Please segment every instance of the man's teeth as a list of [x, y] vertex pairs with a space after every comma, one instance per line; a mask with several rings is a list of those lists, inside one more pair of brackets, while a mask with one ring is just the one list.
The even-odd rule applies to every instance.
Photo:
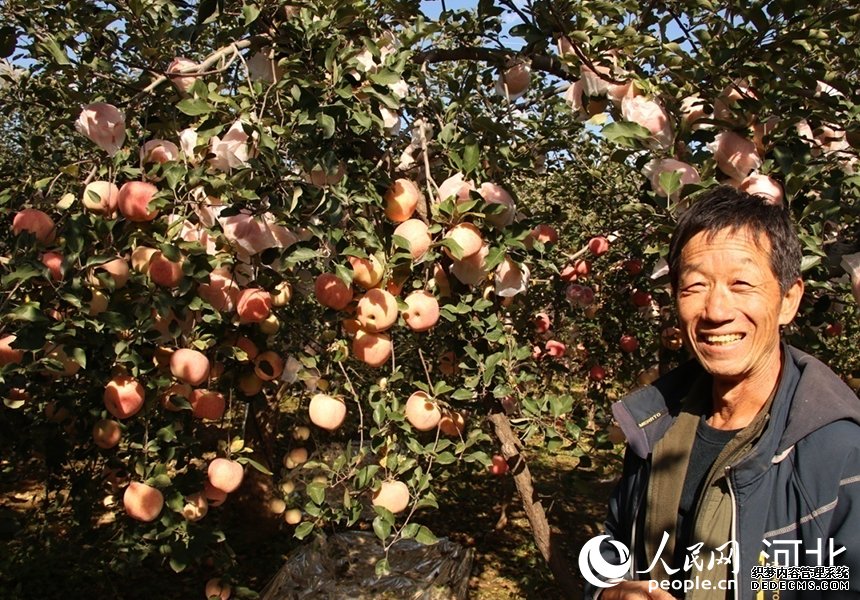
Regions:
[[703, 336], [705, 341], [710, 344], [729, 344], [737, 341], [743, 338], [743, 334], [728, 334], [726, 335], [709, 335]]

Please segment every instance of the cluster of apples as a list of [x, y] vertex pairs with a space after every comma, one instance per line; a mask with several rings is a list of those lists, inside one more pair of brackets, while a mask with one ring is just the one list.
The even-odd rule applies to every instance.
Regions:
[[[461, 436], [465, 428], [465, 417], [461, 412], [444, 409], [424, 391], [416, 391], [407, 400], [405, 408], [406, 419], [416, 430], [422, 432], [434, 430], [438, 427], [441, 433], [452, 437]], [[325, 393], [317, 393], [312, 398], [309, 405], [309, 418], [313, 424], [329, 432], [337, 430], [343, 423], [348, 411], [343, 400]], [[372, 498], [372, 505], [386, 508], [395, 514], [402, 512], [409, 504], [410, 495], [407, 484], [393, 478], [383, 482]], [[302, 446], [293, 449], [284, 457], [284, 467], [292, 470], [308, 461], [308, 450]], [[309, 433], [305, 427], [295, 429], [294, 436], [297, 440], [307, 440]], [[288, 523], [295, 524], [290, 520], [296, 518], [295, 513], [286, 516]], [[287, 494], [294, 490], [294, 485], [288, 481], [288, 490]]]
[[[465, 428], [465, 418], [462, 412], [444, 409], [427, 393], [419, 390], [410, 395], [405, 405], [405, 415], [407, 420], [415, 430], [422, 432], [430, 431], [437, 429], [445, 435], [453, 437], [461, 436]], [[395, 514], [402, 512], [408, 507], [410, 499], [408, 486], [402, 481], [395, 479], [388, 479], [382, 483], [379, 489], [372, 496], [372, 505], [384, 507]]]
[[[207, 479], [203, 490], [187, 495], [181, 512], [188, 521], [198, 521], [208, 514], [209, 506], [217, 507], [225, 501], [228, 495], [239, 487], [243, 479], [244, 473], [243, 467], [239, 462], [225, 458], [215, 458], [210, 463], [207, 470]], [[123, 494], [123, 503], [126, 513], [133, 519], [144, 522], [154, 521], [160, 515], [164, 505], [163, 493], [157, 488], [145, 483], [133, 481], [126, 488]]]
[[[202, 352], [187, 348], [180, 348], [170, 353], [169, 364], [170, 371], [176, 380], [162, 396], [162, 405], [169, 410], [179, 410], [172, 400], [178, 395], [185, 397], [191, 405], [193, 415], [198, 418], [216, 420], [221, 418], [225, 411], [225, 398], [221, 392], [201, 388], [191, 389], [207, 381], [211, 374], [210, 362]], [[206, 515], [209, 505], [218, 506], [241, 484], [244, 470], [239, 462], [217, 457], [210, 464], [208, 470], [208, 480], [203, 491], [188, 495], [182, 513], [188, 520], [195, 521]], [[105, 387], [103, 398], [106, 410], [116, 419], [127, 419], [138, 413], [143, 407], [145, 400], [145, 389], [139, 380], [127, 374], [113, 376]], [[151, 521], [157, 518], [163, 506], [163, 495], [158, 489], [140, 482], [132, 482], [126, 489], [123, 498], [125, 510], [132, 518], [142, 521]], [[103, 419], [96, 423], [93, 433], [95, 443], [102, 448], [113, 448], [120, 442], [121, 430], [118, 421]]]
[[465, 417], [462, 412], [440, 407], [438, 402], [425, 392], [419, 390], [410, 395], [406, 402], [405, 411], [406, 418], [413, 428], [421, 432], [430, 431], [438, 428], [442, 434], [452, 437], [461, 436], [465, 428]]
[[[551, 338], [546, 340], [545, 345], [542, 349], [539, 344], [534, 345], [532, 349], [532, 358], [538, 359], [544, 356], [555, 357], [555, 358], [564, 356], [567, 348], [565, 344], [557, 340]], [[549, 337], [552, 325], [552, 321], [550, 316], [545, 312], [539, 312], [533, 318], [532, 323], [535, 333], [544, 337]]]
[[[439, 302], [433, 294], [425, 290], [414, 291], [405, 298], [406, 309], [400, 312], [395, 294], [401, 292], [392, 280], [383, 288], [385, 265], [375, 254], [364, 258], [350, 256], [348, 260], [352, 268], [352, 283], [365, 291], [354, 303], [356, 290], [333, 273], [323, 273], [316, 278], [314, 288], [315, 297], [322, 305], [340, 311], [349, 311], [355, 316], [344, 319], [343, 328], [352, 338], [352, 355], [374, 368], [386, 363], [394, 349], [391, 338], [386, 332], [402, 317], [409, 328], [416, 332], [424, 332], [436, 325], [440, 315]], [[413, 259], [418, 260], [426, 253], [432, 242], [426, 222], [412, 216], [423, 196], [415, 182], [399, 178], [385, 194], [385, 215], [398, 224], [393, 234], [408, 240]]]

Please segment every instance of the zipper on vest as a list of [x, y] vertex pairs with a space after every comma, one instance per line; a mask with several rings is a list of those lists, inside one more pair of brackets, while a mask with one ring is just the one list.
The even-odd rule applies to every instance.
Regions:
[[631, 536], [631, 546], [630, 550], [631, 554], [631, 568], [628, 573], [632, 579], [635, 578], [636, 570], [636, 533], [639, 510], [642, 504], [641, 500], [637, 503], [633, 518]]
[[737, 545], [737, 556], [732, 552], [732, 568], [737, 562], [737, 569], [733, 569], [732, 577], [734, 584], [734, 596], [735, 600], [739, 600], [739, 580], [738, 575], [740, 571], [740, 542], [738, 538], [737, 524], [738, 520], [736, 499], [732, 484], [731, 475], [731, 466], [726, 466], [724, 471], [728, 490], [731, 498], [732, 514], [732, 523], [731, 527], [732, 535], [732, 539]]

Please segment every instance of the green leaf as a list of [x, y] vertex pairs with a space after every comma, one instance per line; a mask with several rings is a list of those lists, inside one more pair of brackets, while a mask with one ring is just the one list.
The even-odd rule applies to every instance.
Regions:
[[210, 105], [207, 101], [201, 98], [186, 98], [177, 103], [177, 109], [181, 112], [189, 116], [196, 116], [208, 114], [214, 111], [214, 107]]
[[31, 322], [45, 321], [48, 319], [42, 313], [37, 304], [31, 303], [26, 303], [15, 308], [8, 316], [13, 320]]
[[651, 135], [650, 131], [637, 123], [626, 121], [621, 121], [608, 124], [603, 128], [602, 133], [608, 141], [622, 143], [626, 140], [631, 139], [639, 139], [643, 140], [648, 139]]
[[48, 52], [56, 63], [60, 65], [70, 65], [71, 63], [67, 54], [64, 48], [60, 46], [58, 42], [52, 37], [50, 37], [36, 44]]
[[489, 308], [493, 307], [493, 303], [492, 301], [481, 298], [473, 305], [473, 309], [477, 312], [482, 312]]
[[463, 249], [455, 240], [450, 238], [447, 238], [442, 240], [441, 244], [450, 251], [452, 257], [457, 260], [462, 260], [463, 256]]
[[380, 516], [377, 516], [373, 521], [372, 526], [373, 530], [376, 535], [381, 541], [385, 541], [389, 536], [391, 532], [391, 524], [384, 519]]
[[660, 187], [665, 191], [665, 195], [671, 196], [681, 188], [681, 175], [680, 171], [665, 171], [660, 173], [659, 180]]
[[441, 465], [445, 465], [454, 463], [458, 459], [450, 452], [441, 452], [436, 458], [436, 462]]
[[187, 566], [186, 562], [175, 557], [172, 557], [169, 561], [169, 565], [174, 572], [179, 573], [183, 571]]
[[344, 488], [343, 500], [343, 504], [344, 508], [348, 510], [353, 504], [352, 496], [349, 492], [348, 488]]
[[261, 464], [254, 460], [247, 457], [240, 457], [235, 460], [242, 464], [247, 464], [265, 475], [272, 476], [273, 474], [271, 471]]
[[325, 486], [320, 483], [312, 483], [307, 486], [307, 491], [308, 495], [313, 502], [318, 505], [322, 504], [325, 498]]
[[247, 27], [257, 19], [260, 13], [260, 10], [258, 6], [254, 4], [245, 4], [242, 10], [245, 21], [245, 27]]
[[375, 575], [378, 577], [382, 577], [388, 575], [390, 572], [390, 567], [389, 562], [387, 558], [383, 558], [376, 562], [375, 569]]
[[287, 259], [290, 263], [297, 263], [315, 259], [319, 256], [319, 252], [310, 248], [299, 248], [291, 253]]
[[24, 282], [32, 278], [42, 276], [42, 270], [31, 265], [23, 265], [12, 272], [5, 275], [0, 280], [0, 285], [4, 286], [4, 287], [18, 281]]
[[313, 523], [305, 521], [298, 525], [294, 533], [294, 537], [300, 540], [304, 539], [308, 534], [310, 534], [314, 527]]
[[559, 417], [567, 413], [571, 410], [573, 403], [573, 398], [567, 394], [562, 396], [554, 396], [550, 398], [550, 406], [553, 417]]
[[335, 119], [329, 115], [323, 113], [318, 116], [317, 121], [323, 131], [323, 137], [327, 139], [332, 137], [335, 133], [336, 125]]
[[382, 85], [388, 85], [397, 83], [402, 78], [401, 74], [390, 70], [390, 69], [383, 68], [377, 72], [370, 75], [369, 79], [374, 83]]
[[503, 261], [505, 257], [505, 247], [492, 247], [488, 253], [485, 262], [485, 269], [489, 271], [493, 269]]
[[177, 162], [169, 166], [164, 174], [169, 188], [175, 190], [177, 186], [185, 177], [187, 173], [187, 170], [183, 164]]
[[802, 257], [801, 266], [801, 272], [806, 272], [817, 266], [821, 263], [821, 257], [817, 256], [806, 255]]
[[3, 27], [0, 31], [0, 58], [7, 58], [15, 51], [17, 38], [15, 27]]
[[171, 479], [168, 475], [164, 474], [160, 474], [147, 480], [147, 484], [159, 488], [168, 488], [171, 484]]
[[486, 131], [502, 137], [507, 135], [508, 131], [506, 127], [500, 123], [487, 117], [477, 117], [472, 122], [473, 128]]
[[197, 24], [199, 26], [213, 21], [218, 17], [223, 6], [223, 0], [202, 0], [199, 5], [198, 9]]
[[177, 262], [181, 260], [182, 256], [181, 250], [177, 246], [170, 244], [162, 244], [158, 247], [160, 251], [164, 257], [173, 262]]
[[415, 505], [415, 509], [428, 508], [439, 508], [438, 503], [434, 497], [430, 496], [426, 496], [420, 499]]
[[356, 489], [362, 489], [366, 487], [380, 468], [379, 465], [370, 465], [359, 470], [356, 474], [354, 481]]
[[432, 545], [438, 543], [438, 538], [433, 534], [431, 530], [426, 527], [422, 525], [419, 528], [415, 536], [416, 541], [424, 545]]
[[462, 168], [467, 172], [472, 172], [476, 170], [479, 164], [480, 158], [480, 149], [477, 143], [473, 143], [465, 146], [463, 153], [463, 159]]
[[408, 523], [402, 528], [401, 533], [401, 537], [404, 539], [409, 539], [414, 538], [420, 529], [420, 525], [415, 523]]
[[87, 361], [86, 356], [84, 349], [76, 347], [72, 351], [71, 357], [83, 368], [86, 368]]
[[457, 389], [451, 396], [452, 399], [460, 401], [465, 401], [473, 399], [473, 391], [466, 389]]
[[175, 432], [172, 425], [170, 426], [164, 427], [158, 430], [156, 434], [156, 437], [161, 440], [167, 442], [171, 442], [177, 439]]

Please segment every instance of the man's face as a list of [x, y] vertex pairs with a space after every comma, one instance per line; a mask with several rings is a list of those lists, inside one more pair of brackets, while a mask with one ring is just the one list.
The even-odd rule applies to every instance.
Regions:
[[793, 320], [803, 291], [803, 283], [799, 278], [784, 295], [780, 292], [779, 283], [771, 268], [770, 259], [771, 244], [765, 235], [756, 243], [748, 230], [732, 231], [726, 229], [717, 232], [711, 240], [706, 232], [701, 232], [692, 237], [682, 249], [676, 298], [680, 324], [686, 345], [707, 371], [717, 380], [735, 382], [757, 378], [780, 368], [779, 327]]

